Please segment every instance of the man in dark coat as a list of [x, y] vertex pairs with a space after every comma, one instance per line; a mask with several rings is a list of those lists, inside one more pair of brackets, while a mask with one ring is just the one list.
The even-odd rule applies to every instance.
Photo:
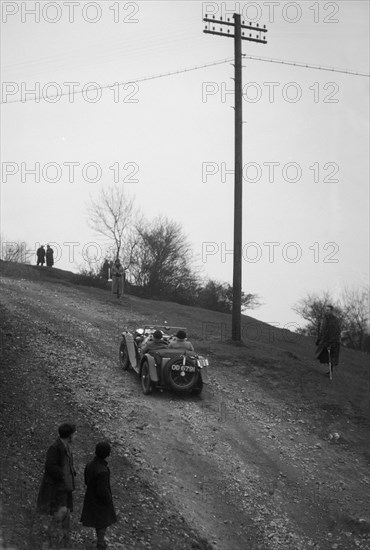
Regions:
[[36, 253], [37, 257], [37, 265], [38, 267], [41, 263], [41, 266], [43, 266], [45, 262], [45, 250], [43, 245], [42, 245], [37, 249]]
[[[339, 360], [341, 329], [339, 320], [334, 314], [334, 307], [328, 304], [325, 309], [325, 314], [320, 324], [318, 336], [316, 343], [317, 349], [314, 357], [322, 363], [329, 364], [329, 358], [328, 349], [330, 346], [330, 352], [332, 368], [338, 366]], [[331, 372], [327, 372], [326, 375], [329, 376]]]
[[76, 472], [73, 465], [73, 456], [70, 446], [76, 431], [76, 425], [69, 423], [64, 423], [58, 427], [59, 438], [48, 448], [45, 465], [45, 470], [41, 484], [37, 500], [37, 509], [42, 514], [48, 514], [52, 516], [52, 521], [49, 531], [50, 542], [56, 538], [57, 544], [64, 543], [68, 546], [70, 541], [70, 512], [73, 511], [73, 498], [72, 493], [75, 488], [75, 480]]
[[161, 330], [157, 329], [158, 330], [155, 330], [151, 337], [149, 337], [141, 348], [141, 353], [142, 355], [149, 352], [153, 352], [159, 349], [167, 348], [167, 343], [163, 338], [163, 334]]
[[54, 252], [48, 243], [46, 251], [46, 263], [48, 267], [52, 267], [54, 264]]
[[95, 528], [97, 536], [97, 549], [106, 549], [107, 545], [105, 538], [106, 531], [109, 526], [117, 522], [117, 518], [114, 508], [110, 484], [110, 471], [107, 463], [105, 459], [110, 455], [111, 447], [108, 442], [100, 442], [96, 446], [94, 459], [86, 465], [84, 473], [86, 486], [87, 486], [81, 518], [81, 521], [84, 526]]

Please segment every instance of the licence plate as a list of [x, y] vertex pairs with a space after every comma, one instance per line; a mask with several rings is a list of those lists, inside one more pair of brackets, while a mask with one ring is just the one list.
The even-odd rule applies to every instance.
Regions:
[[183, 365], [179, 365], [175, 364], [173, 365], [172, 366], [172, 370], [175, 371], [191, 372], [195, 372], [195, 366]]

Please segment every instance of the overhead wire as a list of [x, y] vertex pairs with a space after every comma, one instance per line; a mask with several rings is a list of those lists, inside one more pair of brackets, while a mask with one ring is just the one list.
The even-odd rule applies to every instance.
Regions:
[[348, 69], [329, 67], [318, 65], [314, 65], [306, 63], [290, 61], [285, 61], [285, 60], [269, 58], [258, 56], [251, 56], [246, 54], [242, 54], [244, 58], [254, 60], [274, 63], [287, 65], [300, 67], [327, 71], [346, 74], [359, 76], [370, 77], [370, 74], [359, 72], [353, 71]]
[[[201, 65], [149, 76], [129, 80], [122, 82], [104, 85], [96, 85], [96, 89], [107, 89], [117, 84], [121, 85], [138, 83], [181, 74], [198, 70], [214, 66], [232, 62], [235, 58], [229, 58], [212, 62]], [[349, 69], [343, 69], [332, 67], [326, 67], [305, 63], [273, 59], [256, 56], [250, 56], [243, 53], [243, 58], [251, 59], [251, 60], [268, 62], [294, 66], [305, 68], [329, 71], [333, 72], [342, 73], [349, 75], [370, 77], [370, 74], [353, 71]], [[53, 96], [48, 96], [48, 99], [54, 99], [61, 96], [81, 94], [84, 90], [67, 91]], [[24, 98], [7, 101], [2, 101], [1, 104], [16, 103], [41, 100], [41, 97], [29, 99]]]

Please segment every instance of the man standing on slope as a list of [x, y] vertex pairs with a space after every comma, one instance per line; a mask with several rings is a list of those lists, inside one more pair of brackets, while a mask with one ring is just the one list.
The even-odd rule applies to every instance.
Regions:
[[[315, 357], [317, 359], [322, 363], [329, 364], [329, 357], [328, 348], [330, 348], [330, 355], [332, 368], [337, 367], [339, 362], [340, 340], [341, 331], [339, 319], [335, 315], [333, 306], [329, 304], [325, 306], [325, 312], [319, 328], [318, 335], [316, 342], [317, 347]], [[325, 376], [330, 376], [330, 371], [328, 371]]]

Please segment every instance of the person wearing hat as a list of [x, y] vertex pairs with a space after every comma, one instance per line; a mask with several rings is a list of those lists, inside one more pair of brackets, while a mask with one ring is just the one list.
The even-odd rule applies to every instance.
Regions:
[[141, 351], [142, 355], [150, 351], [155, 351], [159, 349], [162, 349], [167, 347], [167, 342], [163, 340], [163, 334], [161, 330], [155, 330], [152, 336], [152, 339], [149, 338], [146, 343], [142, 346]]
[[117, 295], [117, 298], [120, 298], [124, 293], [124, 280], [125, 274], [124, 269], [119, 259], [117, 258], [114, 263], [111, 269], [112, 285], [112, 293]]
[[52, 267], [54, 264], [54, 250], [49, 246], [51, 245], [47, 244], [47, 247], [45, 255], [46, 255], [46, 263], [47, 267]]
[[86, 488], [81, 519], [82, 524], [87, 527], [91, 527], [95, 528], [97, 539], [97, 549], [106, 549], [107, 545], [105, 538], [107, 528], [111, 525], [117, 522], [113, 501], [110, 483], [110, 471], [106, 459], [111, 454], [111, 445], [107, 442], [103, 441], [96, 445], [94, 459], [86, 465], [84, 473]]
[[184, 351], [190, 351], [194, 352], [194, 348], [191, 342], [187, 340], [187, 336], [185, 331], [183, 330], [179, 330], [176, 334], [171, 340], [169, 345], [169, 349], [178, 349]]
[[46, 456], [45, 469], [37, 500], [37, 509], [42, 514], [47, 514], [52, 516], [52, 521], [49, 527], [49, 533], [50, 543], [55, 538], [57, 544], [63, 544], [68, 546], [70, 543], [70, 514], [73, 510], [73, 498], [72, 494], [75, 489], [75, 480], [76, 472], [73, 465], [73, 457], [71, 449], [71, 445], [76, 432], [76, 425], [71, 423], [64, 423], [59, 426], [58, 430], [59, 436], [56, 440], [49, 448]]
[[37, 266], [41, 265], [43, 268], [43, 266], [45, 262], [45, 257], [46, 253], [43, 245], [42, 245], [37, 249], [36, 253], [37, 257]]
[[[316, 342], [316, 347], [315, 358], [324, 364], [328, 364], [329, 360], [328, 347], [330, 350], [332, 369], [338, 366], [339, 362], [341, 331], [340, 321], [334, 312], [334, 307], [328, 303], [325, 307], [324, 315], [320, 325]], [[328, 371], [325, 376], [330, 376], [330, 371]]]

